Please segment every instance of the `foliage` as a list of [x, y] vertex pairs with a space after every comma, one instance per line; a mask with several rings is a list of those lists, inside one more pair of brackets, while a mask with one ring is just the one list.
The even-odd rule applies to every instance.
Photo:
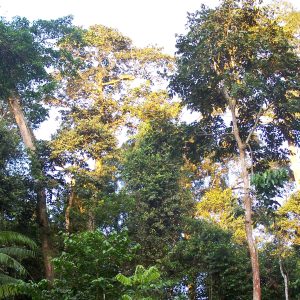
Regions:
[[21, 285], [23, 281], [14, 277], [26, 274], [26, 270], [20, 261], [26, 258], [35, 256], [37, 246], [34, 241], [23, 235], [15, 232], [5, 231], [0, 231], [0, 264], [1, 268], [0, 277], [0, 299], [22, 293]]
[[280, 195], [280, 193], [284, 187], [284, 185], [289, 178], [288, 173], [286, 169], [278, 169], [276, 170], [266, 170], [265, 172], [261, 172], [254, 174], [251, 179], [251, 183], [255, 188], [257, 195], [258, 201], [261, 201], [258, 205], [270, 210], [276, 210], [280, 204], [277, 200]]
[[22, 153], [22, 149], [20, 146], [20, 140], [16, 132], [8, 123], [1, 119], [0, 124], [0, 209], [1, 213], [0, 220], [1, 228], [6, 229], [15, 230], [19, 225], [23, 230], [31, 223], [31, 219], [34, 212], [34, 205], [30, 198], [30, 193], [32, 189], [30, 185], [28, 173], [28, 166], [26, 166], [26, 156]]
[[207, 190], [197, 205], [196, 216], [203, 219], [211, 221], [217, 224], [225, 230], [232, 232], [234, 240], [242, 244], [245, 242], [246, 236], [244, 226], [244, 219], [239, 212], [241, 209], [240, 205], [237, 203], [237, 199], [234, 195], [231, 189], [228, 188], [224, 190], [217, 188]]
[[118, 281], [127, 288], [126, 294], [122, 295], [121, 299], [126, 300], [148, 300], [157, 299], [158, 295], [154, 298], [150, 295], [156, 294], [162, 287], [159, 281], [160, 277], [160, 273], [158, 269], [152, 266], [147, 269], [140, 265], [138, 265], [135, 270], [135, 274], [129, 277], [119, 273], [116, 277], [117, 281]]
[[0, 81], [1, 91], [0, 95], [1, 101], [5, 102], [8, 98], [17, 94], [22, 97], [22, 106], [27, 117], [33, 128], [37, 127], [39, 123], [43, 121], [47, 115], [47, 110], [39, 102], [47, 96], [52, 96], [56, 84], [49, 72], [47, 72], [47, 68], [51, 68], [59, 67], [63, 60], [64, 53], [57, 48], [58, 43], [62, 38], [66, 38], [74, 29], [71, 25], [71, 18], [68, 17], [50, 21], [37, 20], [31, 24], [26, 18], [16, 17], [10, 23], [1, 18], [0, 25], [0, 33], [1, 37], [0, 50], [2, 58], [0, 66]]
[[[65, 222], [71, 224], [69, 230], [76, 231], [89, 227], [92, 223], [102, 227], [106, 225], [99, 216], [99, 212], [110, 214], [109, 209], [113, 207], [116, 211], [123, 210], [111, 204], [114, 200], [119, 201], [116, 195], [120, 154], [118, 150], [118, 135], [127, 121], [128, 110], [131, 105], [126, 95], [130, 90], [130, 85], [134, 80], [143, 82], [147, 80], [153, 83], [162, 79], [158, 73], [161, 68], [168, 68], [171, 63], [170, 57], [161, 53], [159, 49], [153, 48], [140, 49], [133, 46], [131, 40], [114, 29], [100, 25], [94, 25], [84, 32], [81, 43], [66, 42], [62, 44], [63, 49], [71, 52], [73, 56], [81, 62], [77, 76], [62, 76], [61, 80], [63, 84], [63, 98], [59, 100], [55, 99], [51, 104], [63, 108], [61, 126], [56, 136], [51, 142], [52, 158], [58, 165], [64, 169], [64, 173], [72, 178], [71, 183], [68, 187], [66, 214], [70, 215]], [[116, 214], [113, 221], [119, 218]], [[89, 223], [84, 227], [83, 222]]]
[[[31, 22], [19, 16], [11, 21], [0, 19], [0, 227], [34, 234], [41, 224], [32, 224], [36, 215], [37, 191], [45, 191], [45, 213], [48, 200], [51, 222], [39, 232], [48, 236], [61, 230], [66, 233], [54, 235], [56, 276], [52, 285], [41, 279], [40, 261], [34, 256], [36, 244], [18, 233], [0, 231], [0, 299], [23, 292], [38, 300], [111, 299], [249, 299], [251, 295], [251, 268], [245, 247], [245, 206], [241, 199], [245, 193], [240, 184], [240, 175], [251, 174], [251, 187], [245, 189], [251, 197], [249, 214], [255, 219], [253, 225], [264, 224], [265, 236], [258, 237], [262, 287], [264, 299], [283, 299], [284, 287], [279, 266], [279, 259], [289, 279], [290, 296], [296, 299], [299, 294], [300, 197], [298, 192], [291, 195], [279, 206], [288, 177], [286, 166], [290, 153], [285, 145], [300, 145], [299, 100], [300, 91], [298, 46], [299, 13], [283, 3], [265, 7], [253, 0], [223, 0], [219, 6], [213, 9], [202, 6], [200, 10], [188, 16], [187, 34], [177, 36], [177, 67], [170, 84], [173, 93], [182, 97], [182, 103], [161, 87], [166, 84], [164, 75], [173, 71], [173, 58], [152, 47], [136, 48], [130, 39], [117, 30], [101, 25], [95, 25], [85, 30], [73, 26], [71, 17], [48, 21], [40, 20]], [[60, 111], [60, 128], [50, 142], [36, 142], [36, 156], [25, 152], [16, 133], [8, 100], [17, 97], [31, 129], [37, 128], [47, 115], [47, 106]], [[179, 123], [182, 105], [200, 113], [199, 121], [190, 124]], [[237, 170], [237, 151], [245, 154], [245, 170]], [[27, 274], [24, 269], [35, 270], [31, 284], [16, 278]], [[238, 177], [235, 186], [229, 187], [232, 175]], [[127, 141], [122, 145], [119, 139], [125, 132]], [[227, 122], [230, 111], [233, 120]], [[277, 6], [284, 5], [281, 13]]]
[[[284, 283], [281, 276], [279, 266], [279, 260], [278, 245], [275, 243], [266, 243], [261, 250], [261, 267], [263, 287], [263, 292], [265, 299], [284, 299]], [[285, 272], [288, 276], [289, 284], [289, 295], [291, 299], [296, 299], [299, 294], [300, 287], [299, 284], [299, 261], [300, 263], [299, 253], [291, 248], [289, 253], [282, 257]]]
[[276, 222], [275, 226], [276, 232], [284, 244], [291, 245], [300, 246], [300, 235], [299, 237], [300, 223], [299, 219], [300, 213], [300, 196], [298, 191], [291, 195], [279, 209], [276, 213]]
[[[264, 171], [270, 168], [271, 163], [278, 162], [281, 166], [288, 162], [289, 152], [285, 146], [286, 142], [299, 145], [300, 123], [297, 114], [299, 107], [292, 113], [289, 107], [291, 102], [299, 101], [300, 82], [299, 69], [300, 61], [292, 42], [292, 36], [290, 32], [284, 30], [270, 15], [270, 10], [260, 5], [259, 1], [251, 1], [223, 0], [220, 5], [214, 9], [210, 9], [204, 6], [198, 11], [188, 16], [187, 34], [178, 36], [177, 43], [177, 71], [172, 77], [170, 86], [173, 92], [182, 97], [185, 106], [201, 113], [201, 119], [198, 125], [200, 133], [199, 141], [207, 144], [204, 149], [217, 157], [233, 157], [238, 153], [240, 161], [240, 176], [242, 180], [239, 193], [244, 206], [246, 234], [249, 252], [252, 264], [253, 284], [253, 299], [261, 299], [259, 264], [255, 241], [253, 237], [253, 211], [254, 195], [250, 193], [250, 172]], [[266, 196], [264, 200], [269, 207], [276, 203]], [[225, 121], [226, 116], [230, 116], [230, 122]], [[273, 178], [267, 183], [272, 183]]]
[[34, 299], [82, 299], [116, 299], [120, 294], [121, 290], [121, 286], [116, 282], [115, 277], [118, 273], [126, 270], [126, 267], [132, 259], [137, 246], [129, 241], [126, 232], [117, 233], [115, 232], [106, 235], [99, 231], [85, 232], [78, 234], [66, 235], [64, 241], [64, 250], [59, 257], [55, 258], [53, 262], [54, 264], [56, 276], [52, 287], [49, 290], [42, 281], [37, 285], [33, 284], [28, 289]]
[[147, 266], [159, 262], [164, 256], [176, 243], [180, 237], [185, 218], [188, 217], [193, 206], [191, 196], [185, 185], [185, 175], [182, 169], [184, 162], [182, 154], [182, 142], [179, 128], [167, 120], [160, 120], [147, 123], [143, 123], [143, 128], [140, 132], [128, 146], [126, 150], [123, 171], [123, 176], [126, 189], [134, 199], [133, 209], [128, 214], [128, 219], [126, 223], [132, 238], [141, 245], [141, 255], [139, 263], [143, 263]]
[[235, 151], [236, 143], [232, 135], [232, 124], [226, 124], [222, 116], [229, 107], [223, 93], [225, 89], [230, 97], [235, 100], [234, 105], [239, 114], [238, 119], [238, 127], [241, 139], [250, 145], [254, 168], [265, 168], [269, 161], [286, 159], [288, 152], [281, 146], [287, 140], [292, 140], [298, 143], [299, 120], [289, 112], [289, 102], [298, 99], [296, 95], [292, 96], [290, 92], [299, 90], [298, 73], [299, 59], [295, 54], [294, 49], [290, 42], [290, 37], [277, 22], [269, 18], [267, 10], [249, 1], [235, 1], [227, 0], [214, 10], [205, 7], [193, 14], [189, 14], [188, 23], [189, 33], [177, 37], [177, 71], [173, 77], [171, 83], [172, 90], [182, 96], [184, 104], [194, 110], [201, 112], [202, 119], [199, 123], [202, 133], [202, 142], [212, 142], [212, 148], [218, 155]]
[[193, 220], [186, 229], [184, 237], [174, 248], [170, 254], [169, 262], [170, 274], [177, 279], [178, 284], [188, 287], [188, 294], [191, 299], [201, 299], [201, 297], [209, 297], [212, 295], [218, 299], [222, 297], [225, 299], [249, 299], [251, 292], [251, 271], [244, 245], [236, 244], [231, 233], [221, 228], [218, 225], [206, 220]]

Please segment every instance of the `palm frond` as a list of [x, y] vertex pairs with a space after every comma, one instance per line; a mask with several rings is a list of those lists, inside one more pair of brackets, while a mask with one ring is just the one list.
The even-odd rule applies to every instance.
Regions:
[[4, 245], [11, 244], [20, 244], [28, 246], [29, 248], [33, 250], [37, 249], [37, 247], [36, 243], [29, 238], [19, 233], [14, 232], [10, 231], [0, 231], [0, 244]]
[[22, 285], [23, 281], [14, 278], [5, 273], [9, 273], [12, 270], [21, 274], [26, 274], [26, 269], [15, 259], [22, 259], [27, 257], [31, 257], [35, 255], [35, 251], [37, 247], [36, 243], [29, 238], [21, 234], [15, 232], [7, 231], [0, 231], [0, 246], [2, 246], [0, 249], [0, 266], [4, 268], [0, 268], [0, 299], [5, 299], [8, 297], [16, 295], [22, 293]]
[[2, 284], [4, 285], [0, 285], [0, 299], [6, 299], [8, 297], [16, 295], [20, 293], [20, 287], [16, 284]]
[[0, 253], [0, 265], [4, 265], [3, 266], [12, 268], [16, 271], [21, 274], [25, 274], [26, 272], [25, 268], [16, 260], [10, 256], [4, 253]]
[[0, 286], [3, 285], [14, 284], [18, 284], [22, 282], [22, 280], [17, 279], [5, 274], [1, 273], [0, 274]]
[[0, 253], [3, 253], [13, 257], [15, 257], [19, 259], [23, 259], [29, 257], [33, 257], [35, 256], [35, 252], [31, 250], [25, 249], [19, 247], [15, 247], [11, 246], [13, 247], [4, 247], [0, 248]]

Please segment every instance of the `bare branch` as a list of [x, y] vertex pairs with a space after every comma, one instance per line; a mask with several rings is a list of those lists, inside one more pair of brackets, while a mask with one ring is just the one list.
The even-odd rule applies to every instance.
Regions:
[[249, 144], [248, 143], [252, 135], [256, 129], [258, 125], [259, 120], [262, 114], [265, 110], [263, 110], [263, 107], [260, 107], [260, 109], [256, 117], [254, 124], [249, 133], [245, 142], [245, 144]]
[[253, 164], [253, 154], [252, 149], [250, 145], [251, 144], [246, 143], [250, 151], [251, 165], [251, 175], [253, 176], [254, 175]]

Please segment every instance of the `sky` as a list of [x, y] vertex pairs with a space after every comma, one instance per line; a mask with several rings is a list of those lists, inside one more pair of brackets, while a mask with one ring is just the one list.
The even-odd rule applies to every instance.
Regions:
[[[131, 38], [135, 46], [141, 47], [151, 45], [162, 47], [164, 52], [174, 54], [175, 50], [176, 34], [180, 34], [185, 32], [185, 26], [187, 19], [187, 12], [194, 12], [200, 8], [201, 4], [205, 4], [212, 7], [218, 4], [219, 0], [131, 0], [0, 0], [0, 15], [8, 19], [17, 15], [28, 18], [29, 20], [42, 19], [54, 19], [68, 15], [73, 15], [75, 24], [86, 28], [91, 25], [100, 24], [118, 29], [121, 33]], [[41, 138], [49, 138], [51, 131], [48, 125], [44, 124], [38, 133], [43, 133]], [[289, 0], [296, 8], [300, 9], [300, 0]], [[48, 126], [48, 131], [42, 128]]]
[[[0, 0], [0, 15], [8, 19], [17, 15], [28, 18], [29, 20], [42, 19], [54, 19], [68, 15], [73, 15], [75, 24], [86, 28], [91, 25], [100, 24], [118, 29], [121, 33], [131, 38], [135, 46], [142, 46], [154, 45], [162, 47], [164, 52], [171, 54], [175, 52], [176, 33], [184, 33], [186, 21], [187, 12], [193, 12], [200, 8], [202, 3], [212, 6], [216, 6], [219, 0], [153, 0], [149, 1], [141, 0], [42, 0]], [[35, 134], [38, 139], [51, 139], [51, 134], [55, 133], [58, 123], [54, 120], [60, 115], [54, 110], [50, 110], [50, 117], [47, 122], [42, 123], [39, 129], [35, 130]], [[190, 115], [188, 119], [193, 118]]]
[[175, 33], [183, 33], [185, 27], [187, 11], [192, 12], [200, 8], [201, 3], [205, 3], [211, 6], [218, 4], [218, 0], [203, 1], [199, 0], [133, 0], [29, 0], [0, 0], [0, 14], [8, 18], [17, 15], [24, 16], [31, 20], [36, 19], [51, 19], [73, 14], [75, 24], [87, 27], [94, 24], [99, 24], [115, 28], [132, 39], [136, 46], [156, 45], [164, 48], [166, 52], [173, 54], [175, 50]]
[[[0, 0], [0, 15], [9, 18], [17, 15], [25, 17], [30, 20], [39, 19], [53, 19], [68, 15], [74, 15], [74, 24], [86, 27], [96, 24], [99, 24], [115, 28], [125, 35], [131, 38], [136, 46], [156, 45], [164, 48], [165, 52], [173, 54], [175, 50], [175, 34], [184, 33], [185, 29], [187, 12], [193, 12], [200, 8], [202, 3], [212, 7], [220, 2], [217, 0], [125, 0]], [[296, 8], [300, 9], [300, 0], [289, 0]]]
[[[30, 20], [39, 19], [53, 19], [68, 15], [74, 15], [74, 24], [86, 27], [96, 24], [99, 24], [115, 28], [132, 39], [136, 46], [156, 45], [164, 48], [165, 52], [173, 54], [175, 50], [175, 33], [184, 33], [186, 21], [187, 12], [193, 12], [200, 8], [202, 3], [212, 7], [220, 2], [217, 0], [125, 0], [0, 0], [0, 15], [9, 18], [17, 15], [26, 17]], [[294, 6], [300, 9], [300, 0], [289, 0]]]

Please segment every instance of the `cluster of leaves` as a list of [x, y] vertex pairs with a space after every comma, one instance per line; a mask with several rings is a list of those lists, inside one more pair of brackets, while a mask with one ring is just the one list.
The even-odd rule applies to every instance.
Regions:
[[251, 178], [251, 183], [254, 187], [256, 191], [258, 202], [259, 200], [258, 206], [262, 206], [270, 210], [276, 210], [281, 204], [276, 200], [280, 197], [280, 193], [284, 187], [285, 183], [289, 180], [289, 175], [286, 169], [276, 169], [274, 170], [267, 170], [267, 171], [254, 174]]
[[[239, 244], [235, 243], [231, 233], [219, 227], [218, 225], [206, 220], [193, 220], [189, 225], [182, 239], [171, 252], [169, 260], [169, 267], [174, 279], [180, 280], [178, 284], [190, 286], [188, 292], [190, 299], [199, 299], [213, 295], [217, 297], [225, 297], [225, 299], [232, 299], [236, 297], [236, 290], [242, 299], [249, 299], [251, 292], [250, 266], [245, 249], [244, 244]], [[188, 270], [185, 268], [186, 264], [190, 266]]]
[[92, 232], [83, 232], [78, 234], [66, 235], [64, 241], [64, 249], [59, 257], [55, 258], [53, 262], [57, 276], [50, 289], [47, 286], [47, 282], [43, 281], [37, 284], [33, 284], [27, 286], [27, 292], [35, 299], [73, 299], [117, 299], [122, 290], [121, 286], [114, 277], [122, 271], [126, 270], [136, 251], [137, 245], [129, 241], [127, 233], [124, 231], [119, 233], [115, 232], [106, 235], [99, 231]]
[[[224, 0], [219, 7], [212, 9], [203, 6], [201, 10], [189, 15], [187, 26], [189, 30], [187, 34], [178, 36], [177, 43], [177, 71], [172, 78], [170, 87], [173, 91], [181, 96], [184, 103], [193, 110], [201, 113], [202, 119], [198, 124], [204, 135], [203, 142], [212, 140], [213, 146], [217, 140], [220, 150], [215, 153], [224, 156], [236, 151], [236, 142], [232, 136], [232, 124], [226, 124], [222, 116], [229, 107], [223, 93], [224, 89], [228, 91], [230, 97], [235, 100], [235, 105], [239, 112], [238, 122], [239, 132], [242, 140], [246, 140], [250, 133], [249, 143], [251, 147], [252, 155], [256, 168], [266, 167], [270, 161], [282, 160], [287, 157], [288, 152], [282, 146], [287, 139], [298, 143], [299, 131], [299, 119], [289, 111], [290, 102], [295, 100], [299, 101], [299, 72], [298, 68], [299, 60], [290, 41], [292, 37], [285, 33], [281, 26], [268, 16], [268, 11], [253, 2]], [[263, 122], [262, 116], [272, 111], [272, 122]], [[253, 125], [257, 130], [252, 135]], [[295, 91], [292, 97], [290, 91]]]
[[[36, 300], [57, 299], [201, 299], [249, 299], [251, 295], [251, 270], [245, 244], [244, 218], [239, 213], [244, 210], [237, 194], [228, 186], [229, 168], [225, 163], [235, 158], [238, 144], [233, 135], [233, 123], [225, 122], [224, 114], [234, 105], [240, 136], [256, 173], [251, 180], [259, 208], [274, 211], [273, 218], [268, 224], [270, 233], [277, 230], [275, 242], [260, 249], [263, 290], [266, 299], [283, 298], [283, 286], [279, 267], [275, 258], [279, 254], [289, 275], [292, 296], [299, 294], [299, 268], [292, 269], [292, 263], [299, 264], [299, 254], [295, 246], [299, 244], [299, 195], [295, 194], [278, 210], [278, 198], [289, 176], [285, 169], [269, 170], [270, 162], [278, 161], [283, 166], [289, 153], [283, 146], [286, 141], [299, 144], [299, 59], [295, 54], [295, 41], [292, 29], [284, 29], [265, 8], [254, 5], [254, 1], [225, 0], [215, 9], [203, 8], [194, 14], [189, 14], [187, 34], [178, 37], [177, 70], [171, 80], [171, 88], [183, 98], [182, 104], [201, 113], [201, 120], [190, 125], [179, 124], [180, 104], [171, 98], [167, 90], [159, 90], [155, 84], [162, 84], [162, 72], [171, 72], [174, 60], [155, 48], [135, 48], [131, 40], [114, 29], [99, 25], [84, 30], [74, 27], [69, 17], [51, 21], [30, 22], [19, 17], [10, 22], [0, 20], [0, 91], [1, 109], [0, 132], [0, 225], [26, 229], [25, 222], [33, 235], [37, 228], [32, 223], [37, 196], [32, 187], [37, 183], [44, 186], [49, 206], [52, 234], [64, 229], [68, 233], [53, 238], [57, 256], [53, 261], [56, 277], [51, 285], [45, 280], [23, 284], [13, 276], [25, 272], [19, 260], [32, 255], [37, 246], [23, 236], [0, 233], [1, 250], [0, 298], [23, 291]], [[18, 99], [32, 130], [45, 119], [47, 112], [41, 101], [62, 110], [60, 128], [49, 144], [40, 142], [36, 156], [25, 156], [12, 125], [7, 100], [15, 95]], [[117, 137], [125, 127], [129, 129], [130, 139], [119, 148]], [[22, 248], [9, 242], [18, 240], [28, 247]], [[40, 267], [33, 278], [38, 280], [41, 276]], [[231, 100], [231, 104], [224, 98], [224, 92]]]
[[124, 163], [123, 175], [126, 190], [131, 194], [134, 199], [133, 210], [128, 213], [127, 227], [134, 238], [141, 246], [141, 263], [148, 265], [156, 264], [157, 260], [161, 260], [170, 250], [178, 240], [184, 224], [184, 219], [189, 215], [193, 203], [189, 192], [181, 181], [184, 175], [181, 169], [183, 165], [182, 146], [181, 136], [179, 134], [180, 128], [176, 128], [170, 121], [166, 121], [159, 123], [149, 123], [143, 124], [143, 130], [128, 146]]
[[[126, 276], [122, 274], [117, 274], [116, 278], [121, 284], [125, 286], [127, 290], [126, 294], [122, 295], [122, 300], [152, 300], [156, 299], [161, 292], [162, 288], [162, 284], [159, 281], [160, 277], [160, 273], [157, 268], [152, 266], [147, 269], [145, 269], [142, 265], [138, 265], [135, 270], [134, 275], [130, 276]], [[159, 294], [154, 298], [148, 295], [155, 294]]]
[[5, 231], [0, 231], [0, 264], [1, 268], [0, 277], [0, 299], [4, 299], [19, 293], [22, 291], [22, 280], [18, 279], [17, 276], [23, 276], [27, 274], [27, 272], [23, 265], [19, 262], [23, 259], [31, 257], [34, 257], [37, 249], [36, 243], [27, 237], [21, 234], [15, 232]]

